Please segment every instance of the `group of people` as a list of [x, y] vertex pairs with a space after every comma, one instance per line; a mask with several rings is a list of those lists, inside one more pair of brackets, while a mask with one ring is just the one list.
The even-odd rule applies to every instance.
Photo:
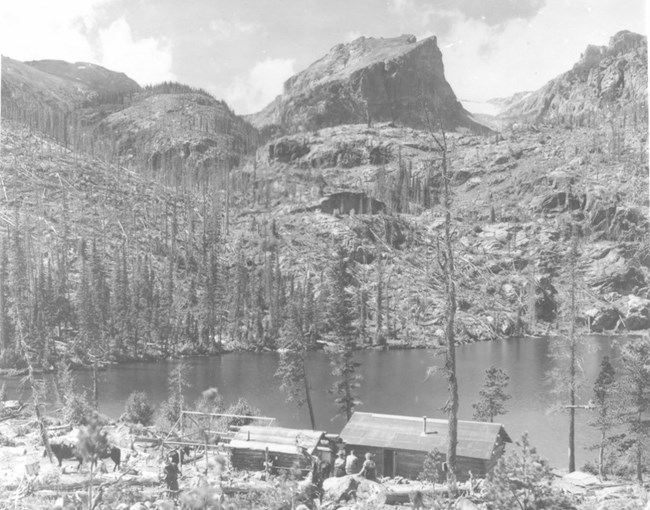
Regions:
[[334, 477], [341, 477], [347, 475], [359, 475], [370, 480], [376, 481], [376, 465], [373, 460], [373, 454], [369, 452], [365, 453], [365, 458], [360, 470], [359, 465], [360, 461], [352, 449], [346, 458], [344, 450], [340, 450], [337, 455], [334, 465]]

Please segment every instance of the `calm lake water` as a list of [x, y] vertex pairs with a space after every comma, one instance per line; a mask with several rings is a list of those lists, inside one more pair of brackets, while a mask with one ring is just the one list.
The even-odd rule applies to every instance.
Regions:
[[[509, 374], [511, 399], [507, 402], [508, 413], [498, 418], [514, 440], [527, 431], [540, 453], [558, 467], [566, 468], [568, 451], [567, 444], [568, 418], [563, 412], [552, 412], [555, 401], [549, 390], [545, 375], [553, 365], [549, 355], [549, 340], [545, 338], [514, 338], [501, 341], [470, 344], [458, 348], [457, 359], [460, 399], [459, 419], [472, 419], [472, 406], [483, 383], [485, 369], [492, 365], [502, 368]], [[431, 351], [419, 350], [399, 350], [395, 351], [362, 351], [355, 355], [361, 365], [360, 411], [445, 418], [440, 409], [447, 399], [446, 383], [442, 375], [427, 377], [428, 367], [442, 364], [442, 359]], [[227, 405], [243, 396], [267, 416], [276, 417], [278, 425], [309, 428], [308, 409], [298, 410], [295, 405], [287, 403], [275, 375], [279, 355], [272, 353], [233, 353], [209, 358], [193, 358], [186, 361], [192, 365], [189, 380], [191, 386], [185, 394], [191, 402], [206, 388], [217, 387]], [[100, 411], [116, 418], [123, 412], [125, 399], [133, 391], [143, 389], [156, 404], [166, 398], [167, 377], [178, 361], [164, 361], [156, 363], [129, 363], [100, 372]], [[336, 411], [328, 391], [333, 381], [328, 358], [324, 352], [310, 353], [308, 363], [317, 427], [328, 432], [340, 432], [345, 420], [335, 417]], [[606, 354], [616, 359], [618, 350], [612, 338], [591, 337], [584, 361], [586, 383], [581, 402], [589, 400], [602, 357]], [[578, 422], [576, 438], [578, 451], [577, 466], [595, 458], [595, 453], [584, 450], [597, 439], [597, 434], [588, 424], [590, 410], [577, 410]], [[83, 386], [92, 387], [90, 372], [79, 372], [75, 375]], [[10, 397], [12, 388], [16, 381], [10, 381]]]

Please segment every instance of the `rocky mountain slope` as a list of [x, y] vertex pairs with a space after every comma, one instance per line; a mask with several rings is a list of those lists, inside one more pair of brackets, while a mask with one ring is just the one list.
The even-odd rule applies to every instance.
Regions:
[[533, 121], [570, 118], [577, 122], [586, 122], [604, 111], [625, 110], [629, 117], [643, 115], [639, 112], [647, 110], [648, 66], [647, 37], [627, 31], [621, 31], [614, 35], [607, 46], [599, 46], [589, 45], [573, 68], [550, 81], [540, 89], [530, 93], [516, 94], [507, 100], [494, 100], [503, 110], [499, 117], [507, 119]]
[[[526, 128], [504, 131], [500, 140], [472, 135], [448, 135], [460, 285], [461, 323], [466, 340], [524, 331], [540, 332], [553, 325], [557, 311], [567, 296], [566, 259], [570, 243], [570, 223], [580, 225], [581, 234], [579, 263], [581, 279], [580, 315], [592, 331], [633, 330], [650, 328], [648, 231], [647, 168], [644, 151], [645, 125], [620, 133], [622, 145], [611, 144], [608, 129], [542, 130]], [[314, 264], [313, 271], [326, 262], [327, 252], [313, 241], [330, 235], [354, 253], [372, 300], [381, 253], [383, 274], [391, 274], [388, 293], [402, 324], [394, 333], [398, 338], [424, 341], [442, 320], [442, 289], [430, 285], [439, 278], [436, 256], [442, 225], [440, 205], [440, 154], [427, 132], [384, 125], [370, 129], [359, 126], [342, 126], [313, 133], [280, 137], [258, 151], [256, 173], [292, 191], [272, 212], [279, 237], [290, 244], [298, 265]]]
[[[84, 314], [84, 279], [89, 271], [103, 294], [123, 295], [135, 306], [119, 309], [120, 299], [106, 299], [121, 317], [109, 320], [101, 338], [115, 358], [156, 356], [232, 348], [275, 349], [289, 301], [300, 298], [311, 314], [309, 336], [315, 341], [327, 325], [321, 314], [328, 291], [327, 270], [341, 246], [352, 261], [353, 278], [347, 291], [354, 297], [360, 344], [433, 345], [442, 337], [443, 297], [439, 252], [443, 213], [441, 206], [441, 150], [430, 131], [409, 127], [408, 108], [398, 110], [403, 122], [363, 122], [316, 129], [273, 138], [255, 151], [256, 131], [210, 95], [174, 83], [108, 103], [79, 105], [69, 80], [25, 65], [17, 67], [33, 81], [17, 86], [17, 71], [2, 80], [11, 91], [28, 90], [36, 102], [48, 87], [74, 109], [63, 131], [49, 118], [14, 115], [16, 103], [3, 101], [1, 224], [8, 233], [20, 226], [35, 239], [28, 243], [43, 271], [67, 272], [70, 299]], [[569, 249], [578, 240], [579, 314], [585, 331], [636, 331], [650, 328], [650, 225], [648, 215], [647, 119], [626, 117], [625, 110], [612, 111], [614, 122], [510, 127], [498, 134], [446, 133], [453, 198], [454, 238], [458, 267], [459, 341], [470, 341], [554, 330], [567, 298]], [[352, 75], [367, 86], [377, 77], [370, 56], [415, 67], [417, 53], [438, 52], [434, 42], [398, 38], [386, 47], [382, 41], [358, 41], [336, 52], [351, 52], [347, 66], [329, 56], [313, 65], [316, 70], [290, 80], [290, 90], [304, 90], [306, 95], [281, 98], [280, 105], [298, 105], [287, 118], [311, 119], [314, 103], [338, 123], [349, 117], [318, 95], [329, 89], [335, 101], [345, 100], [322, 74], [327, 68], [340, 85]], [[73, 342], [86, 341], [71, 328]]]
[[335, 46], [323, 57], [285, 82], [283, 94], [260, 112], [248, 118], [257, 127], [270, 129], [274, 126], [284, 132], [316, 129], [344, 124], [372, 121], [388, 121], [412, 127], [421, 128], [427, 125], [427, 108], [433, 123], [441, 122], [449, 131], [461, 128], [476, 132], [487, 132], [486, 128], [474, 120], [458, 101], [451, 87], [445, 78], [442, 56], [435, 36], [419, 41], [410, 34], [394, 38], [359, 38], [352, 42]]
[[23, 63], [3, 56], [2, 89], [2, 118], [17, 120], [50, 136], [67, 147], [120, 164], [141, 173], [145, 172], [175, 184], [215, 178], [238, 164], [242, 156], [252, 150], [257, 144], [257, 131], [233, 113], [227, 105], [201, 90], [174, 83], [165, 83], [143, 89], [135, 82], [122, 73], [117, 73], [93, 64], [46, 60]]

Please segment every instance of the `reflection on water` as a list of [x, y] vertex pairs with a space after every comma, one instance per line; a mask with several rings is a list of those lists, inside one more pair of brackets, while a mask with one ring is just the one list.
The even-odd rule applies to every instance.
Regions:
[[[485, 369], [493, 364], [504, 369], [509, 374], [511, 399], [507, 402], [508, 414], [499, 418], [514, 440], [527, 431], [540, 452], [558, 467], [565, 467], [568, 452], [567, 443], [568, 419], [563, 413], [549, 411], [555, 402], [549, 391], [546, 375], [551, 366], [548, 339], [515, 338], [497, 342], [476, 343], [459, 347], [457, 354], [460, 403], [459, 419], [472, 419], [472, 406], [483, 383]], [[360, 398], [363, 403], [358, 409], [364, 411], [445, 418], [439, 410], [447, 400], [446, 383], [442, 375], [427, 376], [428, 367], [442, 364], [442, 359], [429, 350], [400, 350], [396, 351], [363, 351], [356, 354], [362, 376]], [[262, 410], [263, 415], [275, 417], [280, 425], [309, 428], [309, 417], [306, 409], [299, 410], [292, 404], [288, 404], [279, 389], [279, 381], [274, 377], [278, 358], [274, 353], [235, 353], [211, 358], [194, 358], [186, 360], [192, 367], [189, 376], [191, 387], [185, 395], [191, 402], [207, 387], [217, 387], [227, 404], [243, 397]], [[132, 391], [143, 389], [156, 404], [166, 398], [168, 373], [177, 365], [178, 361], [164, 361], [156, 363], [130, 363], [104, 371], [100, 376], [100, 411], [116, 418], [123, 412], [124, 402]], [[329, 390], [332, 384], [331, 368], [324, 352], [313, 352], [308, 359], [309, 376], [318, 428], [333, 432], [340, 431], [345, 422], [336, 413]], [[589, 339], [590, 347], [584, 357], [586, 384], [581, 400], [589, 400], [602, 356], [617, 357], [611, 339], [594, 337]], [[597, 440], [597, 433], [587, 425], [589, 410], [579, 410], [576, 442], [579, 450], [578, 466], [596, 455], [583, 449]], [[91, 375], [86, 372], [76, 374], [81, 384], [91, 388]], [[15, 381], [10, 381], [10, 391], [15, 385]]]

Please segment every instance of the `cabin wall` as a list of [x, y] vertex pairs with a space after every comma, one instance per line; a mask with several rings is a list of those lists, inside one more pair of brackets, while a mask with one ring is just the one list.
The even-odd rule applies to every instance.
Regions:
[[383, 476], [383, 460], [384, 458], [383, 449], [363, 446], [349, 445], [346, 449], [346, 456], [351, 452], [349, 451], [354, 450], [355, 454], [359, 459], [359, 471], [360, 471], [365, 460], [365, 453], [371, 453], [374, 455], [373, 460], [376, 464], [378, 476]]
[[[395, 452], [394, 469], [395, 471], [394, 476], [398, 476], [414, 480], [418, 478], [419, 475], [422, 471], [427, 452], [408, 450], [391, 450]], [[469, 473], [471, 470], [473, 478], [483, 478], [491, 468], [498, 458], [504, 452], [504, 444], [495, 450], [494, 461], [476, 458], [461, 457], [457, 457], [457, 472], [456, 474], [458, 481], [465, 481], [469, 479]], [[393, 476], [389, 473], [384, 473], [384, 457], [386, 453], [385, 449], [381, 448], [374, 448], [356, 445], [348, 445], [347, 454], [352, 449], [359, 458], [361, 467], [365, 453], [368, 452], [375, 454], [374, 460], [377, 466], [377, 470], [378, 476]], [[445, 456], [443, 452], [441, 463], [445, 461]], [[441, 476], [443, 476], [441, 467]]]
[[[231, 461], [233, 468], [241, 470], [256, 471], [260, 471], [264, 470], [265, 451], [235, 448], [231, 450]], [[303, 455], [295, 454], [279, 453], [269, 452], [269, 456], [272, 460], [275, 456], [278, 460], [274, 463], [275, 467], [288, 469], [294, 467], [297, 462], [301, 469], [308, 470], [309, 466], [307, 460]]]
[[426, 452], [403, 450], [396, 450], [396, 458], [395, 475], [411, 479], [417, 479], [423, 469], [423, 465], [426, 457]]

